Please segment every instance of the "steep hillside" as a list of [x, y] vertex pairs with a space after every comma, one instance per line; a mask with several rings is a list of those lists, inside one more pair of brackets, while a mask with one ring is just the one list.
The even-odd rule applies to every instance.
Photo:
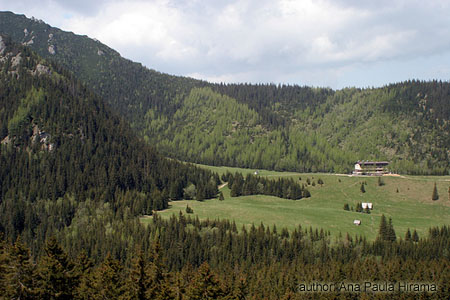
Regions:
[[155, 108], [166, 114], [176, 111], [176, 104], [174, 100], [176, 96], [186, 94], [193, 86], [206, 84], [200, 81], [182, 77], [172, 76], [144, 68], [141, 64], [122, 58], [119, 53], [96, 40], [52, 27], [40, 20], [26, 18], [24, 15], [17, 15], [10, 12], [0, 12], [0, 32], [9, 36], [16, 42], [29, 46], [44, 58], [53, 60], [74, 74], [79, 79], [100, 95], [115, 108], [133, 121], [142, 119], [146, 111], [150, 108]]
[[[164, 158], [134, 135], [128, 124], [109, 109], [98, 96], [86, 88], [60, 67], [41, 58], [28, 48], [13, 44], [6, 38], [0, 37], [0, 232], [13, 241], [19, 235], [36, 250], [49, 235], [59, 234], [69, 243], [74, 241], [88, 243], [87, 249], [109, 247], [98, 243], [106, 241], [104, 235], [114, 240], [118, 238], [110, 223], [119, 226], [125, 220], [157, 210], [167, 208], [169, 199], [179, 199], [183, 196], [184, 188], [191, 185], [202, 189], [204, 198], [217, 195], [217, 177], [210, 172]], [[125, 240], [121, 246], [125, 249], [128, 245]]]
[[53, 28], [41, 21], [33, 20], [4, 11], [0, 16], [0, 31], [6, 33], [16, 41], [30, 46], [43, 56], [63, 65], [111, 104], [114, 109], [127, 118], [133, 127], [149, 144], [154, 145], [165, 155], [183, 160], [208, 164], [309, 172], [350, 172], [355, 160], [389, 160], [391, 170], [395, 172], [418, 174], [450, 174], [450, 84], [446, 82], [428, 82], [410, 81], [373, 89], [344, 89], [336, 92], [330, 89], [292, 86], [237, 84], [212, 84], [187, 78], [172, 76], [148, 69], [121, 57], [118, 53], [97, 41]]

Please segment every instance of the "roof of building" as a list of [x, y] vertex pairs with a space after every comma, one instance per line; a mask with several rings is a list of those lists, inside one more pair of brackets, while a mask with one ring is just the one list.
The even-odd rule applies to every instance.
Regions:
[[358, 161], [354, 164], [367, 165], [387, 165], [390, 163], [386, 161]]

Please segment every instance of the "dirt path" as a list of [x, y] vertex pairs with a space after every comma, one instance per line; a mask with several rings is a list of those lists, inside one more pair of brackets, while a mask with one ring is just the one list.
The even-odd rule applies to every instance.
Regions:
[[228, 182], [227, 182], [223, 184], [218, 187], [218, 189], [222, 189], [223, 188], [227, 185], [228, 185]]

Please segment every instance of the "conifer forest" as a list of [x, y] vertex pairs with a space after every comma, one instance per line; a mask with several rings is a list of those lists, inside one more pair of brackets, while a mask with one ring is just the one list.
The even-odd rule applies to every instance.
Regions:
[[[188, 204], [185, 210], [164, 219], [159, 214], [175, 201], [227, 201], [221, 189], [227, 187], [230, 197], [263, 195], [293, 202], [314, 201], [314, 191], [328, 183], [320, 178], [311, 185], [291, 176], [261, 176], [257, 173], [225, 172], [221, 174], [197, 164], [307, 173], [350, 173], [356, 160], [389, 160], [390, 172], [408, 175], [436, 176], [426, 204], [448, 206], [450, 202], [450, 186], [442, 192], [450, 174], [450, 82], [412, 80], [375, 88], [347, 88], [340, 90], [291, 85], [259, 84], [219, 84], [157, 72], [121, 57], [118, 52], [101, 43], [10, 12], [0, 13], [0, 299], [116, 299], [120, 300], [169, 299], [450, 299], [450, 224], [429, 227], [426, 234], [416, 232], [413, 219], [406, 233], [395, 231], [396, 219], [377, 211], [376, 238], [372, 240], [363, 235], [331, 234], [329, 229], [300, 224], [293, 230], [263, 223], [237, 226], [235, 220], [199, 218]], [[334, 289], [326, 292], [302, 290], [302, 286], [312, 284], [333, 285]], [[358, 197], [374, 192], [374, 188], [357, 182]], [[368, 209], [364, 210], [358, 198], [356, 212], [374, 214]], [[359, 283], [364, 287], [364, 291], [348, 289], [348, 285]], [[24, 35], [24, 27], [35, 36], [28, 44], [29, 35]], [[376, 187], [388, 185], [380, 176]], [[401, 288], [389, 291], [389, 283]], [[345, 202], [344, 211], [350, 212], [350, 205]], [[382, 286], [380, 290], [373, 290], [374, 285]]]

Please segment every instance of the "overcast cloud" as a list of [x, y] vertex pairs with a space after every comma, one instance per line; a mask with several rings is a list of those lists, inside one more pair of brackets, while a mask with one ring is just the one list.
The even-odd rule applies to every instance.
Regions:
[[321, 1], [305, 0], [233, 0], [225, 1], [191, 0], [120, 1], [112, 0], [89, 1], [85, 0], [24, 0], [20, 1], [0, 0], [0, 10], [7, 10], [41, 19], [53, 26], [97, 39], [120, 52], [122, 56], [142, 63], [148, 67], [166, 73], [189, 76], [216, 82], [284, 83], [339, 88], [350, 86], [364, 87], [381, 85], [411, 79], [450, 79], [450, 1], [438, 0], [421, 1], [407, 0], [325, 0]]

